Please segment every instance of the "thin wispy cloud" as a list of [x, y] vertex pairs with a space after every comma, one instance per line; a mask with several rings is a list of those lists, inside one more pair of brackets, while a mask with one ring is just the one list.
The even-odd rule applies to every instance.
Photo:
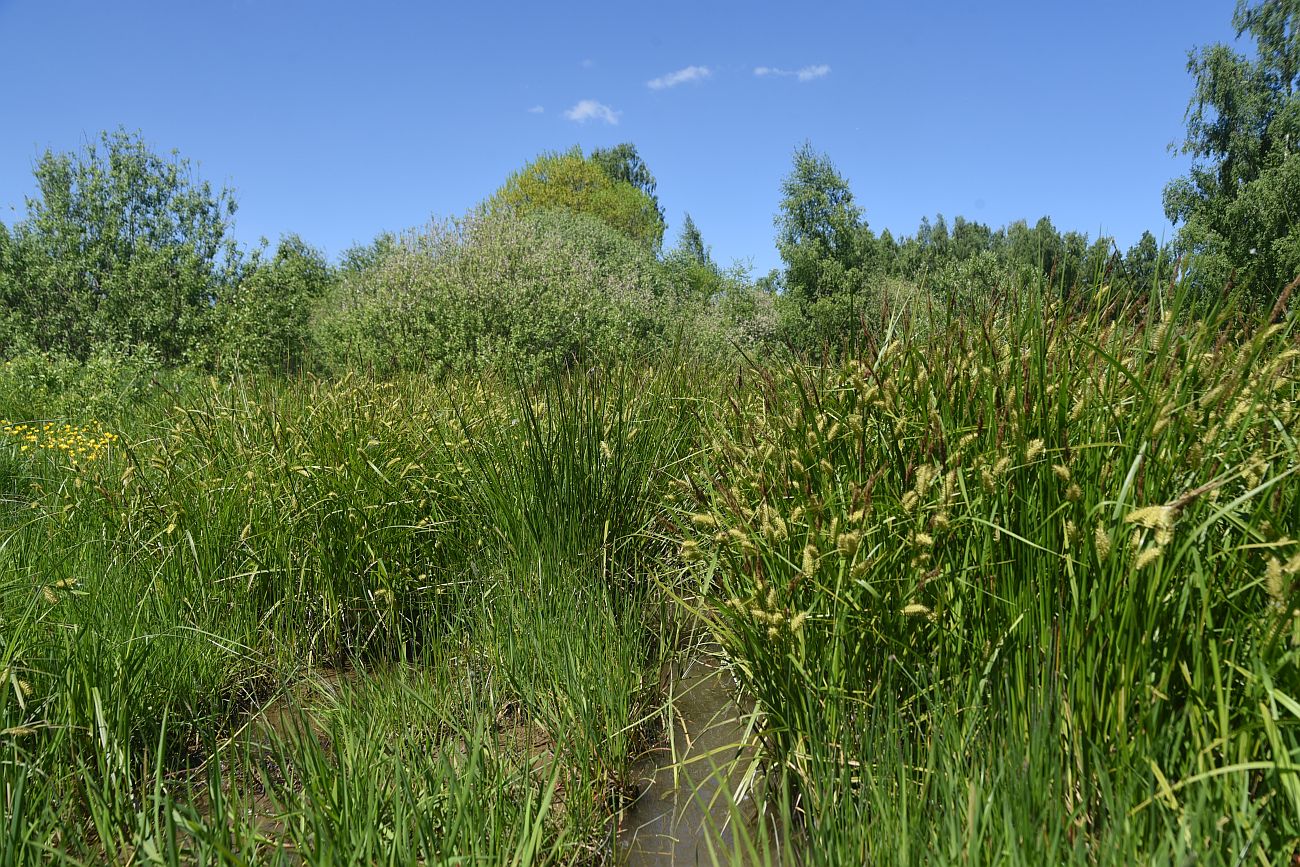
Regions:
[[659, 90], [671, 88], [686, 83], [700, 81], [711, 77], [712, 71], [706, 66], [691, 65], [682, 69], [660, 76], [647, 82], [647, 87], [653, 90]]
[[753, 73], [756, 77], [794, 77], [800, 82], [809, 82], [827, 76], [831, 71], [831, 67], [825, 63], [805, 66], [796, 70], [789, 70], [777, 67], [759, 66], [754, 68]]
[[567, 119], [584, 124], [589, 120], [599, 120], [611, 125], [617, 125], [620, 113], [595, 100], [584, 99], [568, 110], [564, 114]]
[[527, 109], [528, 113], [537, 114], [542, 114], [545, 110], [544, 106], [539, 105], [535, 105]]

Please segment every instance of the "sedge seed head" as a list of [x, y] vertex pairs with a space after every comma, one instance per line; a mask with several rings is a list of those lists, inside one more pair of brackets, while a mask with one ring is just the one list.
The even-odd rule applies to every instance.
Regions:
[[1160, 558], [1163, 553], [1163, 548], [1157, 544], [1141, 551], [1138, 556], [1135, 563], [1135, 569], [1140, 571]]
[[805, 546], [802, 555], [802, 571], [805, 576], [811, 576], [816, 570], [817, 550], [812, 544]]
[[1027, 445], [1025, 455], [1026, 463], [1033, 463], [1045, 452], [1045, 444], [1042, 438], [1033, 440]]
[[1265, 572], [1265, 585], [1268, 593], [1274, 602], [1280, 605], [1285, 602], [1283, 566], [1276, 556], [1271, 556], [1268, 561]]
[[1110, 555], [1112, 548], [1111, 538], [1109, 533], [1104, 527], [1099, 525], [1095, 528], [1094, 535], [1094, 544], [1099, 560], [1106, 560]]
[[1148, 529], [1172, 531], [1176, 516], [1176, 512], [1173, 507], [1166, 505], [1151, 505], [1131, 511], [1125, 518], [1126, 522]]

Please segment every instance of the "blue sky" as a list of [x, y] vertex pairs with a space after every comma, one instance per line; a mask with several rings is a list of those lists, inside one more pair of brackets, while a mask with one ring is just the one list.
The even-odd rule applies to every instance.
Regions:
[[1166, 146], [1180, 137], [1191, 84], [1184, 65], [1191, 46], [1231, 39], [1232, 1], [839, 3], [669, 2], [642, 4], [307, 2], [303, 0], [94, 0], [0, 0], [0, 219], [21, 218], [35, 160], [45, 149], [72, 150], [104, 128], [139, 129], [157, 150], [177, 149], [197, 163], [202, 177], [234, 188], [240, 204], [235, 231], [245, 243], [294, 231], [332, 255], [376, 234], [463, 212], [493, 191], [512, 170], [543, 150], [633, 141], [658, 179], [671, 240], [689, 210], [721, 263], [748, 259], [759, 274], [778, 264], [772, 221], [793, 150], [806, 138], [836, 161], [874, 229], [911, 234], [923, 215], [965, 216], [995, 225], [1049, 214], [1058, 227], [1113, 234], [1127, 247], [1147, 228], [1168, 234], [1160, 203], [1161, 187], [1186, 167]]

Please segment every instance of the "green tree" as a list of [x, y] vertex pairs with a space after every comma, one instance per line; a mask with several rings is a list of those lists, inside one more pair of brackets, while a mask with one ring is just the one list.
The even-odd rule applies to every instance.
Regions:
[[827, 156], [814, 151], [810, 143], [806, 143], [795, 152], [792, 170], [782, 183], [783, 196], [776, 222], [778, 230], [777, 247], [786, 266], [785, 285], [788, 292], [809, 301], [854, 288], [863, 261], [862, 232], [866, 227], [848, 184]]
[[953, 250], [953, 255], [960, 260], [966, 260], [974, 257], [992, 248], [993, 240], [993, 233], [989, 226], [958, 216], [954, 218], [951, 239]]
[[217, 311], [220, 324], [212, 359], [221, 366], [294, 371], [303, 367], [309, 343], [308, 325], [313, 308], [326, 293], [332, 281], [331, 270], [323, 254], [305, 243], [296, 234], [283, 237], [270, 259], [264, 258], [262, 251], [257, 251], [236, 284], [223, 298]]
[[701, 233], [689, 213], [686, 213], [680, 234], [677, 249], [684, 257], [691, 259], [701, 264], [711, 263], [710, 251], [705, 247]]
[[559, 209], [593, 216], [630, 238], [653, 250], [658, 250], [662, 242], [664, 225], [653, 198], [631, 182], [614, 178], [595, 160], [584, 157], [580, 149], [576, 147], [562, 153], [546, 153], [513, 174], [488, 202], [489, 210], [507, 210], [519, 216], [541, 211]]
[[870, 296], [870, 283], [876, 275], [877, 245], [847, 182], [826, 155], [815, 152], [808, 142], [795, 151], [792, 169], [783, 181], [781, 206], [775, 221], [778, 230], [777, 246], [785, 266], [782, 282], [784, 287], [777, 314], [780, 337], [797, 348], [808, 351], [844, 344], [862, 328], [864, 307]]
[[1122, 273], [1124, 278], [1135, 291], [1147, 291], [1154, 287], [1156, 280], [1169, 277], [1171, 266], [1168, 249], [1160, 246], [1151, 231], [1145, 231], [1137, 243], [1127, 251], [1123, 259]]
[[1187, 131], [1181, 150], [1195, 159], [1188, 174], [1171, 182], [1164, 191], [1166, 216], [1180, 226], [1178, 240], [1181, 250], [1193, 254], [1193, 274], [1205, 290], [1233, 284], [1258, 301], [1269, 299], [1300, 272], [1300, 215], [1294, 203], [1300, 202], [1300, 98], [1297, 92], [1297, 73], [1300, 66], [1300, 0], [1266, 0], [1251, 5], [1239, 0], [1232, 20], [1238, 37], [1249, 33], [1255, 44], [1255, 58], [1249, 58], [1220, 43], [1189, 53], [1188, 70], [1196, 81], [1187, 114]]
[[344, 274], [360, 273], [377, 265], [382, 258], [395, 250], [399, 245], [399, 240], [393, 233], [385, 231], [378, 234], [370, 243], [355, 245], [344, 250], [340, 257], [339, 271]]
[[17, 248], [6, 225], [0, 221], [0, 357], [9, 357], [19, 348], [18, 344], [25, 341], [28, 328], [13, 302], [17, 299], [17, 275], [19, 268], [17, 261]]
[[723, 272], [712, 259], [709, 251], [703, 241], [702, 235], [690, 215], [686, 213], [677, 244], [664, 258], [664, 264], [683, 296], [697, 303], [707, 303], [723, 289], [724, 279]]
[[892, 269], [896, 267], [901, 248], [888, 228], [882, 230], [877, 242], [878, 255], [887, 268]]
[[152, 348], [164, 361], [177, 362], [190, 356], [210, 325], [211, 312], [236, 256], [228, 231], [236, 203], [227, 189], [215, 193], [209, 183], [194, 179], [189, 162], [173, 153], [169, 158], [153, 153], [138, 135], [119, 129], [89, 143], [78, 153], [46, 153], [34, 167], [39, 194], [27, 200], [28, 216], [15, 227], [8, 282], [1, 302], [8, 317], [25, 322], [25, 336], [37, 349], [86, 358], [97, 344], [138, 345]]
[[632, 143], [624, 142], [609, 148], [595, 148], [589, 157], [613, 180], [628, 183], [643, 192], [653, 203], [660, 222], [664, 221], [664, 213], [657, 196], [657, 181]]

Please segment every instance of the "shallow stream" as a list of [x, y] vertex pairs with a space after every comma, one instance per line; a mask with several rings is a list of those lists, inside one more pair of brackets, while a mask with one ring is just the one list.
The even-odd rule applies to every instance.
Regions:
[[619, 844], [624, 864], [634, 867], [727, 863], [738, 863], [737, 820], [748, 830], [754, 820], [755, 810], [752, 795], [742, 791], [746, 771], [753, 759], [753, 749], [747, 746], [747, 715], [735, 701], [730, 676], [713, 655], [699, 655], [671, 674], [673, 723], [663, 742], [636, 764], [634, 782], [639, 794], [623, 812], [619, 827]]

